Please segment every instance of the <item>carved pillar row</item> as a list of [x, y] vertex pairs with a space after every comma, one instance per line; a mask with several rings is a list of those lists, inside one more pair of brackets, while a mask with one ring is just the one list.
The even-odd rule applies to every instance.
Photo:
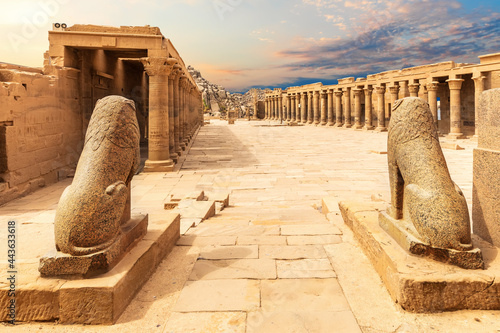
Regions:
[[343, 93], [342, 90], [339, 89], [334, 92], [335, 95], [336, 105], [335, 111], [336, 115], [336, 121], [334, 126], [337, 127], [342, 127], [343, 124], [342, 119], [342, 97]]
[[377, 95], [377, 118], [378, 122], [377, 126], [376, 131], [380, 132], [384, 132], [388, 130], [385, 124], [385, 87], [383, 86], [378, 86], [374, 88]]
[[365, 102], [365, 122], [364, 129], [367, 130], [373, 130], [374, 126], [372, 125], [373, 121], [372, 108], [372, 93], [373, 89], [369, 87], [365, 87], [367, 88], [364, 88]]
[[166, 58], [143, 58], [142, 61], [145, 70], [149, 78], [149, 109], [148, 158], [145, 164], [145, 171], [152, 172], [164, 172], [173, 170], [174, 164], [170, 158], [169, 147], [170, 126], [169, 121], [168, 78], [173, 69], [173, 65], [169, 65]]
[[449, 136], [455, 138], [463, 138], [461, 119], [461, 100], [460, 95], [463, 79], [447, 79], [450, 91], [450, 131]]

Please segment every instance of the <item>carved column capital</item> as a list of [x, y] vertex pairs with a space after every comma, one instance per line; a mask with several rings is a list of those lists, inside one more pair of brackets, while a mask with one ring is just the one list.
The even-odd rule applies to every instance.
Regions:
[[373, 90], [373, 89], [369, 87], [366, 87], [362, 90], [364, 90], [365, 94], [370, 95], [372, 94]]
[[342, 90], [335, 90], [334, 92], [335, 96], [340, 97], [342, 96], [343, 92]]
[[393, 94], [398, 94], [399, 90], [399, 86], [390, 86], [389, 89], [390, 93]]
[[464, 79], [449, 79], [445, 81], [448, 83], [450, 91], [451, 90], [460, 90], [462, 85], [462, 81], [463, 83]]
[[418, 94], [419, 88], [420, 88], [420, 84], [418, 83], [411, 83], [413, 84], [409, 84], [408, 86], [410, 94]]
[[364, 90], [359, 88], [355, 88], [353, 89], [352, 90], [352, 91], [355, 97], [356, 96], [360, 96], [363, 91]]
[[439, 82], [435, 81], [432, 82], [428, 83], [427, 82], [426, 89], [427, 87], [427, 91], [437, 91], [439, 86]]
[[381, 95], [385, 94], [385, 92], [386, 90], [384, 86], [376, 86], [375, 89], [375, 93]]
[[167, 58], [160, 58], [148, 57], [146, 58], [141, 58], [141, 61], [148, 76], [166, 75], [170, 75], [173, 70], [174, 65], [169, 63]]

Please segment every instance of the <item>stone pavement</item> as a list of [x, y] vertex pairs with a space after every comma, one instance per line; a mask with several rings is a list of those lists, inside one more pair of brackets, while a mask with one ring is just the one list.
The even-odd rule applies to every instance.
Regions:
[[[321, 213], [321, 199], [328, 196], [336, 200], [389, 200], [386, 154], [386, 134], [327, 127], [301, 126], [284, 126], [266, 121], [250, 122], [241, 120], [230, 126], [225, 121], [213, 121], [201, 129], [188, 154], [182, 158], [173, 173], [142, 173], [133, 179], [133, 208], [136, 212], [149, 213], [151, 218], [162, 217], [164, 200], [172, 194], [178, 196], [198, 190], [209, 192], [231, 191], [230, 206], [184, 234], [176, 246], [113, 326], [64, 326], [51, 323], [20, 324], [17, 331], [91, 332], [335, 332], [500, 332], [497, 313], [493, 311], [465, 311], [437, 314], [419, 314], [407, 313], [394, 303], [337, 211], [332, 211], [326, 216]], [[53, 240], [50, 229], [59, 196], [68, 182], [62, 182], [0, 207], [0, 219], [16, 217], [20, 224], [34, 227], [19, 246], [25, 260], [34, 260]], [[458, 140], [464, 150], [444, 150], [452, 178], [461, 187], [470, 205], [472, 192], [472, 150], [475, 146], [474, 142]], [[13, 331], [11, 326], [1, 325], [0, 331]]]

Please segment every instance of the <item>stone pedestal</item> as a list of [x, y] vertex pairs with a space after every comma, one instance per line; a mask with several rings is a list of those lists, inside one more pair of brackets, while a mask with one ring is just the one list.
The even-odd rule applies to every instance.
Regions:
[[500, 89], [492, 89], [482, 93], [479, 102], [478, 129], [478, 148], [474, 150], [473, 191], [473, 206], [472, 211], [473, 227], [473, 231], [487, 241], [500, 248]]
[[53, 276], [63, 277], [70, 276], [74, 278], [87, 278], [104, 273], [112, 269], [129, 250], [144, 237], [147, 231], [148, 219], [148, 215], [137, 215], [132, 217], [129, 221], [121, 226], [121, 231], [115, 242], [103, 251], [87, 255], [79, 256], [74, 256], [57, 251], [55, 248], [49, 253], [40, 259], [40, 263], [39, 270], [42, 276], [46, 277]]

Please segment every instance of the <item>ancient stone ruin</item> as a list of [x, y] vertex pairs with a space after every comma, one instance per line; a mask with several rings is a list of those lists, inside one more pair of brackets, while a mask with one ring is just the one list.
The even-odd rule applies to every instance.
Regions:
[[89, 123], [82, 153], [78, 163], [72, 184], [64, 191], [59, 202], [54, 223], [56, 253], [52, 253], [41, 259], [39, 270], [42, 276], [63, 276], [67, 275], [90, 276], [110, 270], [125, 253], [147, 233], [147, 216], [135, 216], [131, 219], [130, 194], [130, 183], [140, 164], [140, 132], [135, 113], [134, 101], [118, 96], [108, 96], [98, 101]]
[[483, 261], [479, 249], [473, 250], [469, 213], [465, 197], [460, 189], [451, 179], [439, 142], [438, 135], [428, 103], [417, 97], [409, 97], [397, 101], [393, 107], [388, 132], [388, 158], [391, 193], [391, 206], [380, 215], [380, 224], [399, 244], [411, 253], [427, 256], [440, 261], [448, 262], [466, 268], [483, 268]]

